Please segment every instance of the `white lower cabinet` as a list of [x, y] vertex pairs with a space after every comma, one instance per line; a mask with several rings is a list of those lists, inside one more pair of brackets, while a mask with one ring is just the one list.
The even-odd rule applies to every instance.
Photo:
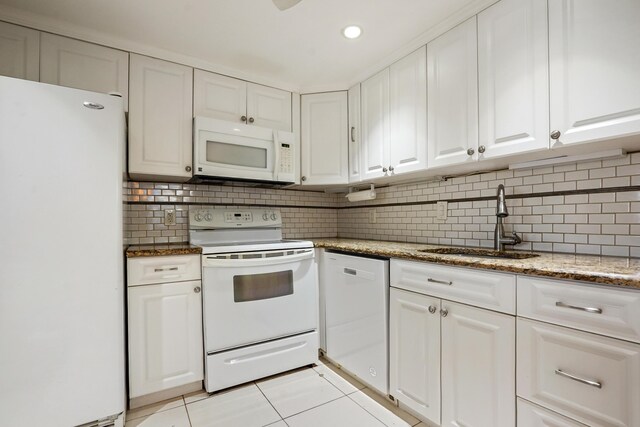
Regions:
[[[129, 391], [129, 398], [133, 399], [202, 381], [204, 377], [203, 360], [201, 280], [182, 280], [181, 274], [178, 270], [171, 282], [139, 285], [131, 280], [133, 275], [129, 274], [128, 293]], [[180, 259], [188, 256], [164, 257], [167, 261], [167, 267], [159, 267], [156, 269], [171, 269], [171, 258]], [[128, 259], [129, 271], [136, 271], [130, 266], [147, 258]], [[159, 399], [165, 399], [173, 396], [165, 394]]]
[[517, 404], [517, 427], [585, 427], [585, 425], [531, 403], [522, 399], [518, 399]]
[[390, 347], [389, 351], [390, 363], [390, 382], [389, 393], [409, 408], [436, 424], [440, 424], [440, 326], [441, 318], [439, 313], [440, 307], [439, 299], [391, 287], [390, 294]]
[[442, 426], [453, 427], [465, 426], [482, 427], [512, 427], [515, 422], [515, 317], [461, 304], [443, 301], [441, 310], [442, 318], [441, 332], [442, 358], [441, 365], [442, 373]]
[[[504, 314], [395, 287], [405, 287], [408, 282], [405, 274], [407, 261], [391, 260], [390, 323], [390, 394], [403, 405], [416, 412], [425, 419], [437, 425], [455, 427], [514, 427], [515, 421], [515, 316]], [[458, 269], [452, 268], [449, 276], [445, 267], [439, 266], [441, 273], [438, 280], [448, 286], [456, 286]], [[505, 282], [502, 286], [513, 288], [515, 280]], [[462, 299], [469, 297], [463, 290], [458, 296]], [[398, 268], [393, 264], [401, 262], [404, 268]], [[426, 274], [422, 281], [427, 282], [429, 278]], [[416, 265], [428, 265], [416, 261]]]

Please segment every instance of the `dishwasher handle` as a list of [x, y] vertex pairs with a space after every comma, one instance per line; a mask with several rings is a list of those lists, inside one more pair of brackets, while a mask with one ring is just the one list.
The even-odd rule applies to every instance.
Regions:
[[349, 268], [344, 268], [344, 273], [347, 274], [355, 276], [357, 275], [357, 270]]

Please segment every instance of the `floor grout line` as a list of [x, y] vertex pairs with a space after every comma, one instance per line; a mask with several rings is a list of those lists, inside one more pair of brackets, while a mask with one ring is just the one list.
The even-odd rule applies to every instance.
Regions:
[[263, 390], [259, 386], [257, 381], [254, 381], [253, 384], [257, 387], [261, 394], [262, 394], [269, 404], [276, 412], [282, 421], [284, 421], [284, 418], [281, 413], [277, 410], [273, 404], [266, 395]]

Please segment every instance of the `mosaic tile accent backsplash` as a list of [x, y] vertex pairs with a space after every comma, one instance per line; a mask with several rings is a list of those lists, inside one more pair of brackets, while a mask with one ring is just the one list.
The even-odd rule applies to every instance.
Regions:
[[[640, 153], [633, 153], [622, 158], [523, 170], [505, 170], [452, 178], [445, 181], [430, 181], [377, 188], [378, 197], [373, 201], [350, 203], [342, 195], [296, 190], [256, 188], [239, 184], [232, 186], [127, 182], [125, 186], [125, 242], [131, 244], [182, 242], [187, 241], [188, 208], [202, 206], [259, 206], [278, 207], [282, 212], [285, 238], [339, 237], [452, 245], [491, 247], [495, 223], [495, 195], [498, 184], [505, 185], [510, 216], [504, 220], [506, 232], [517, 231], [523, 238], [523, 243], [513, 249], [640, 257]], [[448, 220], [436, 220], [436, 201], [448, 200]], [[164, 209], [177, 209], [177, 225], [164, 226]], [[375, 224], [370, 221], [373, 208], [376, 218]]]

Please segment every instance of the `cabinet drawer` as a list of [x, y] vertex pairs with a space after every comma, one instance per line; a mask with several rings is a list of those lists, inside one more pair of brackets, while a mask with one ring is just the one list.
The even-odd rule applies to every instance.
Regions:
[[592, 426], [640, 426], [640, 345], [525, 319], [517, 319], [517, 394], [521, 397]]
[[515, 315], [515, 304], [516, 300], [515, 287], [515, 275], [488, 272], [469, 269], [436, 265], [431, 263], [408, 261], [392, 259], [390, 269], [391, 286], [438, 297]]
[[563, 281], [517, 276], [517, 293], [518, 315], [596, 333], [632, 341], [640, 343], [640, 291], [616, 289], [594, 285], [579, 284]]
[[165, 256], [149, 257], [129, 258], [127, 264], [128, 286], [132, 286], [192, 280], [200, 280], [201, 276], [200, 255], [179, 255], [177, 256]]
[[533, 404], [522, 399], [518, 399], [517, 406], [517, 427], [586, 427], [585, 425], [563, 416]]

